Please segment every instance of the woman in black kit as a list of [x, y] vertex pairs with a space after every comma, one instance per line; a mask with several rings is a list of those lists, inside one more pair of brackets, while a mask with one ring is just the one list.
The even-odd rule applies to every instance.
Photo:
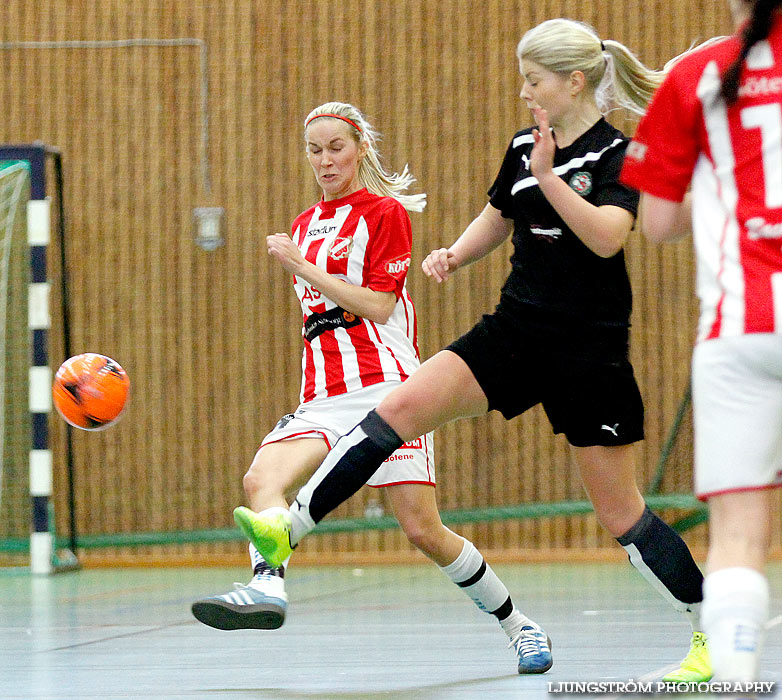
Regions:
[[[646, 69], [619, 41], [602, 41], [589, 25], [562, 19], [545, 22], [526, 33], [516, 49], [523, 81], [521, 95], [538, 125], [514, 135], [484, 209], [451, 246], [431, 252], [423, 262], [423, 273], [442, 283], [455, 271], [483, 257], [513, 235], [512, 269], [494, 312], [483, 317], [474, 328], [426, 362], [347, 435], [342, 437], [291, 506], [290, 514], [257, 514], [258, 547], [285, 554], [330, 511], [355, 492], [393, 451], [402, 444], [453, 420], [499, 410], [508, 420], [542, 403], [555, 433], [565, 433], [599, 521], [626, 550], [633, 565], [694, 627], [690, 653], [665, 680], [707, 681], [712, 673], [699, 618], [703, 578], [682, 538], [647, 508], [636, 483], [633, 443], [643, 439], [643, 404], [628, 357], [631, 293], [622, 249], [635, 221], [639, 194], [618, 182], [628, 139], [602, 117], [611, 107], [623, 107], [642, 114], [663, 74]], [[544, 653], [545, 635], [537, 637]]]

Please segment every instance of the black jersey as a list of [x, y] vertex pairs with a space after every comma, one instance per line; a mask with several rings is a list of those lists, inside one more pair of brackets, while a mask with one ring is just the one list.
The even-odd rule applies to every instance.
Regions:
[[[529, 169], [529, 156], [535, 142], [531, 128], [517, 133], [510, 144], [499, 173], [489, 192], [490, 202], [504, 217], [514, 220], [512, 270], [502, 290], [500, 308], [532, 307], [542, 311], [552, 321], [556, 318], [610, 326], [629, 326], [632, 299], [623, 250], [610, 258], [602, 258], [589, 249], [570, 229], [544, 196]], [[639, 193], [618, 182], [628, 138], [602, 118], [572, 144], [555, 152], [554, 170], [570, 187], [593, 205], [615, 205], [637, 214]]]

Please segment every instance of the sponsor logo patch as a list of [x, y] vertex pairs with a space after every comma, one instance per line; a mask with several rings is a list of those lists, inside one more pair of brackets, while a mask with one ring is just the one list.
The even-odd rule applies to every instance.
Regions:
[[782, 93], [782, 78], [755, 77], [751, 77], [739, 86], [738, 95], [741, 97], [745, 97], [767, 96]]
[[767, 238], [777, 238], [782, 237], [782, 223], [774, 223], [768, 222], [762, 217], [754, 217], [746, 221], [746, 225], [748, 236], [750, 240], [755, 240]]
[[413, 451], [414, 450], [419, 450], [423, 449], [423, 439], [420, 437], [409, 442], [405, 442], [402, 446], [398, 448], [396, 452], [387, 458], [384, 463], [403, 460], [410, 460], [416, 457], [412, 454], [400, 454], [400, 452], [407, 450]]
[[572, 176], [569, 181], [570, 187], [578, 194], [582, 196], [588, 195], [592, 190], [592, 177], [590, 173], [585, 171], [579, 171]]
[[304, 320], [303, 335], [308, 342], [312, 342], [315, 338], [328, 331], [333, 331], [338, 328], [343, 328], [347, 329], [358, 325], [362, 323], [362, 319], [338, 306], [323, 312], [314, 312]]
[[415, 457], [411, 454], [400, 454], [394, 453], [385, 460], [384, 459], [384, 463], [406, 460], [413, 460]]
[[396, 279], [401, 279], [406, 274], [411, 262], [411, 255], [405, 255], [387, 262], [385, 266], [386, 272], [392, 277]]
[[536, 238], [551, 243], [562, 236], [562, 230], [558, 227], [547, 229], [534, 225], [530, 227], [531, 232]]
[[327, 235], [335, 230], [338, 226], [331, 224], [325, 224], [318, 227], [310, 228], [307, 233], [307, 237], [319, 237]]

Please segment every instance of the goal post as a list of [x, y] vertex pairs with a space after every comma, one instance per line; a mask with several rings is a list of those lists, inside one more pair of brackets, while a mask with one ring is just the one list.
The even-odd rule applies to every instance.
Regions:
[[[22, 411], [20, 405], [23, 395], [27, 394], [27, 414], [26, 429], [17, 427], [15, 436], [6, 436], [4, 420], [2, 438], [3, 464], [13, 464], [11, 457], [21, 460], [18, 442], [26, 432], [27, 473], [29, 484], [29, 563], [32, 574], [47, 574], [76, 567], [72, 487], [72, 463], [69, 435], [66, 459], [68, 474], [71, 534], [69, 548], [58, 547], [52, 497], [53, 463], [49, 432], [52, 403], [51, 395], [52, 371], [50, 366], [51, 294], [48, 259], [52, 232], [52, 192], [56, 194], [59, 249], [64, 259], [64, 211], [62, 195], [62, 160], [58, 150], [40, 143], [0, 146], [0, 217], [4, 217], [3, 248], [10, 254], [3, 258], [3, 270], [8, 266], [20, 215], [24, 212], [26, 224], [21, 234], [26, 238], [26, 270], [21, 270], [24, 263], [18, 261], [16, 274], [4, 275], [2, 290], [3, 345], [5, 362], [2, 374], [3, 412]], [[13, 175], [15, 164], [20, 164], [30, 180], [28, 186], [23, 188], [3, 177]], [[9, 479], [20, 479], [20, 469], [14, 474], [0, 472], [0, 500], [6, 493], [13, 494]], [[26, 393], [18, 372], [6, 372], [6, 367], [13, 362], [27, 364]], [[14, 361], [7, 347], [13, 335], [24, 339]], [[47, 167], [50, 163], [55, 175], [47, 193]], [[5, 455], [12, 439], [16, 441], [16, 455]], [[22, 332], [22, 309], [26, 306], [27, 333]], [[67, 353], [67, 314], [63, 313], [64, 334]], [[14, 329], [5, 324], [7, 316], [16, 324]], [[6, 538], [10, 544], [5, 549], [14, 549], [14, 538]], [[23, 195], [28, 193], [27, 202], [22, 202]], [[26, 299], [22, 298], [26, 280]], [[60, 274], [64, 281], [65, 267]]]

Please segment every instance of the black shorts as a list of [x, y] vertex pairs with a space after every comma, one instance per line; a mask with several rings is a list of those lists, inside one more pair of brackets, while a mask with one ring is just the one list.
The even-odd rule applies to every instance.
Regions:
[[536, 314], [503, 313], [499, 308], [494, 314], [484, 316], [475, 327], [446, 348], [460, 356], [467, 364], [487, 397], [490, 410], [499, 410], [508, 421], [538, 404], [542, 404], [555, 433], [564, 433], [571, 445], [579, 447], [627, 445], [643, 439], [644, 407], [628, 356], [628, 330], [624, 328], [597, 329], [591, 326], [554, 327]]

